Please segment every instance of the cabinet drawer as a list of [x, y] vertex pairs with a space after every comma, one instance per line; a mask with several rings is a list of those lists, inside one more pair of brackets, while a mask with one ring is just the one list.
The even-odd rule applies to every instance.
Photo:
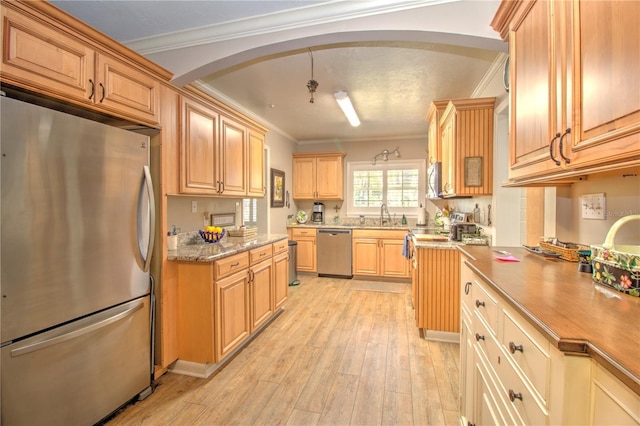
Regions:
[[221, 259], [214, 262], [214, 279], [219, 279], [227, 276], [244, 269], [248, 268], [249, 264], [249, 257], [248, 252], [244, 252]]
[[[506, 362], [500, 348], [500, 345], [484, 321], [477, 320], [479, 318], [474, 318], [473, 327], [472, 325], [473, 334], [472, 339], [477, 347], [484, 355], [489, 365], [492, 369], [493, 374], [497, 374], [500, 369], [500, 364]], [[475, 316], [480, 317], [480, 313], [476, 310]]]
[[548, 381], [550, 366], [550, 360], [549, 345], [548, 341], [530, 326], [518, 320], [503, 308], [503, 335], [501, 339], [504, 350], [524, 375], [531, 383], [542, 399], [546, 404], [548, 396]]
[[253, 265], [269, 258], [272, 256], [272, 245], [267, 245], [262, 247], [254, 249], [249, 252], [250, 264]]
[[500, 378], [502, 396], [510, 407], [522, 420], [522, 422], [516, 422], [528, 425], [544, 425], [548, 424], [548, 414], [545, 408], [540, 404], [529, 386], [526, 385], [510, 361], [506, 357], [497, 366], [498, 377]]
[[364, 238], [387, 239], [395, 239], [404, 241], [404, 238], [407, 233], [407, 230], [395, 230], [373, 229], [353, 229], [353, 238]]
[[304, 228], [302, 229], [298, 228], [295, 228], [291, 229], [291, 234], [293, 238], [298, 237], [315, 237], [316, 235], [316, 229], [314, 228]]
[[286, 239], [284, 240], [278, 241], [274, 243], [273, 244], [273, 255], [286, 251], [288, 248], [288, 240]]
[[479, 316], [484, 319], [490, 328], [490, 331], [495, 335], [497, 327], [498, 305], [497, 300], [494, 296], [490, 294], [488, 290], [483, 287], [478, 280], [474, 280], [472, 287], [472, 295], [474, 307]]

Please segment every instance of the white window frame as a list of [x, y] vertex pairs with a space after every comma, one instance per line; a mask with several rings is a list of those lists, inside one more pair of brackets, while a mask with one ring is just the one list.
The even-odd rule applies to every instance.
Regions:
[[[354, 193], [353, 189], [354, 181], [354, 171], [384, 170], [385, 174], [385, 183], [386, 181], [386, 171], [400, 169], [418, 169], [419, 182], [418, 187], [418, 204], [425, 204], [426, 178], [426, 160], [390, 160], [386, 162], [378, 162], [373, 166], [370, 161], [347, 162], [347, 216], [360, 216], [358, 215], [373, 216], [380, 215], [380, 206], [376, 207], [354, 207]], [[417, 217], [417, 207], [412, 207], [400, 208], [394, 207], [389, 209], [391, 216], [404, 214], [408, 217]], [[383, 197], [386, 203], [386, 192]]]

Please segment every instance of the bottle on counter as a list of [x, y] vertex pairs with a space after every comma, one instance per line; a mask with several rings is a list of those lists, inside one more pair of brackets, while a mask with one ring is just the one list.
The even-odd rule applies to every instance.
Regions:
[[476, 202], [473, 212], [473, 219], [474, 223], [480, 223], [481, 219], [481, 215], [479, 206]]
[[402, 219], [401, 221], [402, 225], [406, 225], [407, 224], [407, 220], [405, 214], [403, 214]]

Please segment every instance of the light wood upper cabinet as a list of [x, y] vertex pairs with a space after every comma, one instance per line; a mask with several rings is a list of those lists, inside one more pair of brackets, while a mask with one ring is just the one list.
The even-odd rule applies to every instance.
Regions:
[[265, 170], [264, 147], [265, 134], [248, 128], [248, 182], [247, 195], [254, 197], [263, 197], [265, 194]]
[[428, 132], [428, 146], [427, 150], [428, 156], [428, 166], [438, 162], [442, 161], [441, 147], [442, 145], [440, 127], [439, 125], [442, 115], [448, 104], [448, 100], [441, 100], [437, 101], [433, 101], [430, 106], [427, 114]]
[[246, 196], [247, 192], [247, 171], [248, 167], [247, 160], [248, 156], [247, 149], [247, 131], [245, 126], [232, 119], [222, 116], [220, 122], [220, 161], [219, 166], [220, 170], [221, 192], [222, 195], [238, 196]]
[[440, 122], [442, 165], [442, 188], [444, 197], [491, 195], [493, 186], [493, 117], [495, 98], [477, 98], [469, 99], [450, 100], [444, 111]]
[[218, 176], [219, 153], [218, 132], [219, 113], [199, 102], [183, 96], [182, 101], [182, 128], [180, 158], [180, 193], [218, 195], [220, 188], [220, 180]]
[[[46, 2], [2, 2], [2, 24], [3, 44], [1, 75], [3, 83], [94, 110], [98, 112], [153, 127], [158, 127], [159, 89], [159, 80], [169, 80], [171, 74], [130, 51], [122, 54], [123, 47], [87, 26], [65, 14]], [[154, 76], [149, 69], [159, 73]]]
[[613, 1], [512, 1], [502, 1], [491, 25], [509, 42], [511, 86], [510, 181], [517, 183], [553, 183], [561, 179], [640, 164], [640, 81], [637, 77], [640, 73], [640, 28], [637, 23], [640, 7], [639, 2]]
[[343, 200], [344, 197], [343, 192], [343, 165], [344, 153], [336, 152], [325, 152], [321, 153], [293, 153], [293, 199], [320, 200]]

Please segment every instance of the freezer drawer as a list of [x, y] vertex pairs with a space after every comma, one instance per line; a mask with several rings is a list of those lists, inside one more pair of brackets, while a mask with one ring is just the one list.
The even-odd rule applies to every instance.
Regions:
[[2, 372], [1, 377], [2, 425], [89, 425], [97, 422], [150, 386], [150, 297], [146, 296], [1, 348]]

